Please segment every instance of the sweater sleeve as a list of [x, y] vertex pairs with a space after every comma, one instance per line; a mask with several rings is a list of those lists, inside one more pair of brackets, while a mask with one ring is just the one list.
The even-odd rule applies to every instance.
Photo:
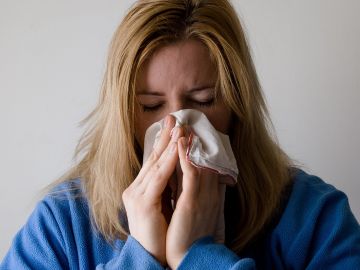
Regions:
[[220, 269], [243, 270], [251, 270], [255, 269], [255, 260], [248, 258], [242, 258], [242, 259], [224, 245], [220, 244], [214, 242], [214, 240], [211, 236], [207, 236], [197, 240], [193, 244], [189, 249], [180, 263], [178, 267], [179, 270], [206, 269]]
[[[0, 270], [17, 269], [34, 269], [38, 270], [45, 269], [59, 269], [99, 269], [141, 269], [156, 270], [164, 269], [159, 262], [138, 243], [133, 237], [129, 236], [122, 246], [120, 250], [114, 251], [109, 255], [103, 255], [107, 252], [103, 250], [101, 245], [91, 249], [94, 240], [87, 236], [87, 232], [88, 228], [87, 223], [80, 223], [85, 218], [71, 207], [67, 207], [68, 203], [66, 200], [62, 203], [57, 203], [55, 208], [54, 200], [48, 198], [38, 203], [38, 204], [26, 223], [16, 235], [9, 250], [0, 265]], [[94, 258], [99, 258], [99, 262], [93, 268]]]
[[105, 264], [100, 264], [95, 268], [98, 270], [109, 269], [107, 270], [118, 269], [131, 269], [138, 270], [136, 269], [153, 270], [157, 270], [164, 269], [160, 263], [145, 249], [141, 245], [136, 239], [129, 235], [119, 255], [111, 260]]

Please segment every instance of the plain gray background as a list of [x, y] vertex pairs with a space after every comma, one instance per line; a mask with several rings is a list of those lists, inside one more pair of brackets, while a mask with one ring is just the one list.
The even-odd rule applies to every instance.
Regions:
[[[133, 1], [37, 0], [0, 0], [0, 131], [0, 166], [1, 171], [0, 194], [0, 259], [4, 256], [15, 234], [26, 221], [39, 197], [39, 190], [65, 172], [71, 164], [74, 148], [83, 130], [77, 127], [77, 123], [87, 115], [97, 102], [109, 42], [116, 27]], [[247, 31], [256, 66], [268, 103], [280, 143], [290, 156], [303, 164], [308, 172], [315, 174], [344, 191], [349, 197], [353, 212], [360, 220], [359, 172], [360, 162], [360, 129], [359, 125], [360, 109], [360, 18], [358, 14], [360, 4], [359, 0], [307, 0], [303, 1], [283, 0], [262, 1], [258, 0], [234, 1]]]

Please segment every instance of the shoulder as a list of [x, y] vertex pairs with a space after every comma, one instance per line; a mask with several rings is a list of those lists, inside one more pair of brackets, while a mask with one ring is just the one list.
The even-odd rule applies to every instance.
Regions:
[[283, 215], [288, 222], [292, 223], [301, 224], [312, 219], [312, 222], [320, 221], [325, 222], [329, 217], [333, 218], [332, 222], [341, 218], [345, 218], [356, 221], [350, 209], [348, 199], [345, 193], [332, 185], [325, 182], [324, 180], [317, 176], [309, 174], [302, 170], [298, 169], [293, 178], [292, 189]]
[[39, 211], [47, 209], [43, 214], [47, 214], [48, 217], [50, 213], [52, 218], [58, 219], [58, 222], [63, 223], [69, 220], [73, 219], [80, 220], [88, 217], [88, 207], [86, 198], [84, 190], [81, 179], [78, 178], [65, 181], [51, 188], [51, 190], [45, 195], [43, 199], [39, 201], [35, 210]]
[[80, 178], [74, 178], [76, 179], [71, 179], [55, 184], [50, 188], [45, 197], [45, 199], [54, 195], [59, 198], [61, 197], [64, 198], [71, 198], [85, 196], [85, 190], [83, 182], [84, 181]]
[[[347, 200], [347, 196], [341, 191], [336, 188], [332, 185], [327, 183], [319, 177], [314, 175], [309, 174], [304, 171], [300, 169], [297, 169], [294, 175], [292, 182], [292, 190], [289, 199], [288, 204], [285, 211], [290, 212], [296, 205], [301, 204], [303, 209], [306, 207], [310, 207], [314, 210], [335, 199], [340, 200]], [[300, 209], [296, 209], [296, 211], [298, 214]]]
[[346, 194], [316, 176], [307, 173], [299, 169], [294, 176], [293, 181], [292, 189], [283, 213], [272, 235], [272, 244], [277, 247], [272, 249], [274, 253], [279, 252], [285, 260], [294, 261], [294, 259], [305, 267], [310, 265], [314, 265], [323, 267], [332, 260], [340, 257], [339, 263], [347, 263], [352, 260], [360, 261], [359, 255], [355, 258], [351, 254], [360, 254], [360, 227], [350, 208]]
[[311, 192], [311, 193], [314, 197], [321, 196], [334, 192], [342, 192], [338, 190], [332, 185], [327, 183], [322, 179], [319, 177], [315, 175], [310, 174], [300, 169], [296, 169], [293, 179], [293, 191], [292, 195], [297, 195], [303, 191]]
[[333, 186], [327, 183], [319, 177], [314, 175], [309, 174], [302, 170], [298, 169], [293, 178], [292, 189], [283, 214], [282, 217], [282, 221], [285, 221], [290, 230], [299, 230], [298, 226], [302, 226], [308, 222], [314, 224], [318, 221], [325, 222], [329, 221], [328, 218], [333, 218], [332, 222], [341, 218], [349, 218], [356, 221], [350, 209], [346, 194]]
[[42, 199], [38, 202], [26, 223], [20, 231], [19, 234], [30, 243], [36, 243], [41, 239], [45, 242], [40, 245], [45, 246], [51, 245], [51, 249], [61, 249], [64, 254], [69, 258], [73, 258], [79, 246], [83, 245], [86, 241], [91, 239], [92, 243], [98, 243], [101, 237], [97, 232], [92, 223], [88, 204], [82, 184], [81, 179], [71, 179], [56, 185], [52, 187]]
[[66, 247], [68, 243], [73, 241], [80, 235], [87, 234], [92, 231], [91, 223], [88, 204], [85, 195], [81, 179], [72, 179], [56, 185], [51, 188], [48, 192], [37, 204], [28, 221], [38, 225], [36, 226], [41, 230], [49, 232], [46, 235], [56, 235], [62, 242], [64, 247]]
[[119, 249], [114, 249], [115, 246], [120, 248], [124, 243], [119, 241], [113, 246], [107, 243], [100, 233], [96, 230], [90, 217], [89, 209], [81, 179], [73, 179], [54, 186], [43, 199], [39, 201], [25, 224], [18, 232], [14, 238], [11, 246], [3, 261], [0, 265], [0, 269], [18, 269], [22, 268], [33, 269], [66, 269], [70, 268], [95, 269], [96, 265], [106, 263], [114, 257], [119, 254]]

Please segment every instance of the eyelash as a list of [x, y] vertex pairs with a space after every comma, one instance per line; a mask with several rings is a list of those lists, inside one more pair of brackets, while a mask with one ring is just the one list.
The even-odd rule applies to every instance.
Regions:
[[[153, 112], [159, 109], [163, 105], [161, 104], [150, 107], [141, 104], [143, 112]], [[214, 99], [212, 99], [210, 100], [205, 102], [201, 102], [193, 101], [197, 106], [202, 107], [209, 107], [213, 106], [214, 102]]]

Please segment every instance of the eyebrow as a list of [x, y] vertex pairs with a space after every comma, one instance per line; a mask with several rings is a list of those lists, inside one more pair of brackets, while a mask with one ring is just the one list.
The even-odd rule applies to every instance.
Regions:
[[[205, 85], [207, 86], [202, 86], [193, 88], [187, 91], [188, 92], [190, 93], [197, 92], [209, 89], [213, 89], [216, 87], [213, 85]], [[165, 95], [163, 93], [156, 91], [149, 91], [143, 90], [139, 92], [135, 95], [148, 95], [161, 96]]]

